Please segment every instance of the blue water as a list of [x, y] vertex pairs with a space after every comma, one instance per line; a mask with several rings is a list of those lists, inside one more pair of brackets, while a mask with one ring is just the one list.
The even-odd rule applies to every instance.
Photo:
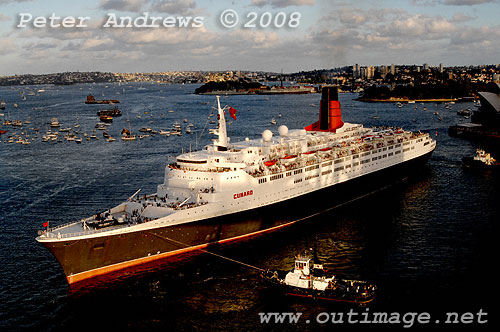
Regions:
[[[257, 271], [205, 254], [193, 255], [159, 265], [137, 274], [113, 277], [76, 288], [68, 286], [61, 268], [51, 254], [33, 239], [46, 220], [53, 226], [84, 217], [119, 203], [138, 189], [150, 194], [162, 180], [169, 157], [211, 143], [205, 126], [215, 97], [193, 95], [196, 85], [133, 84], [83, 84], [68, 86], [0, 87], [0, 98], [7, 102], [4, 118], [32, 121], [23, 127], [33, 139], [35, 126], [43, 133], [52, 117], [57, 117], [64, 127], [72, 127], [78, 115], [79, 131], [90, 134], [98, 120], [96, 113], [106, 105], [84, 105], [87, 94], [92, 93], [98, 99], [119, 99], [123, 116], [115, 119], [108, 132], [118, 139], [129, 118], [133, 133], [145, 125], [157, 129], [170, 129], [175, 121], [186, 119], [195, 125], [197, 133], [178, 137], [157, 136], [130, 142], [106, 142], [97, 129], [98, 141], [52, 143], [41, 141], [41, 134], [28, 145], [4, 143], [6, 136], [22, 130], [9, 128], [0, 145], [0, 330], [27, 330], [44, 331], [107, 327], [117, 330], [218, 330], [222, 331], [283, 330], [311, 330], [341, 328], [330, 324], [318, 324], [313, 318], [320, 312], [346, 312], [352, 307], [327, 305], [276, 296], [261, 282]], [[340, 94], [344, 121], [374, 125], [402, 126], [406, 129], [426, 131], [437, 137], [438, 145], [430, 160], [418, 176], [394, 187], [275, 233], [219, 248], [219, 253], [261, 268], [290, 269], [296, 252], [317, 245], [319, 255], [327, 267], [346, 277], [373, 280], [379, 287], [378, 299], [368, 308], [388, 312], [430, 312], [433, 318], [430, 327], [454, 328], [434, 323], [437, 318], [444, 322], [446, 312], [476, 312], [481, 309], [488, 313], [488, 323], [478, 326], [490, 328], [497, 323], [498, 310], [493, 304], [498, 294], [496, 276], [500, 173], [492, 171], [469, 171], [460, 166], [462, 157], [472, 155], [480, 143], [449, 137], [446, 128], [463, 120], [455, 112], [472, 104], [455, 104], [450, 111], [440, 104], [426, 104], [427, 111], [419, 104], [398, 108], [392, 104], [371, 104], [356, 102], [354, 94]], [[320, 95], [232, 96], [220, 99], [238, 110], [237, 119], [227, 127], [233, 141], [259, 137], [264, 128], [276, 132], [280, 123], [298, 129], [317, 120]], [[297, 324], [260, 324], [260, 312], [302, 312], [304, 319]], [[342, 328], [373, 328], [378, 326], [343, 324]], [[27, 93], [42, 88], [46, 90], [31, 96]], [[279, 122], [274, 127], [270, 122], [273, 117]], [[21, 101], [21, 89], [28, 98]]]

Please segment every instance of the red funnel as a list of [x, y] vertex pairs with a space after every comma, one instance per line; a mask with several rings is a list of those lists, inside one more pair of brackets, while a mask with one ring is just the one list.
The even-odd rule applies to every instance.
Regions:
[[320, 108], [319, 121], [312, 124], [304, 128], [307, 131], [313, 131], [334, 132], [344, 124], [341, 118], [341, 108], [340, 103], [338, 100], [338, 94], [337, 87], [324, 87], [322, 91], [322, 98], [320, 102]]

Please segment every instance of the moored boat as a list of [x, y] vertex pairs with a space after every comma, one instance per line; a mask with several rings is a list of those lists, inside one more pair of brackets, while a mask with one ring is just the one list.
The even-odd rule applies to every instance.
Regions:
[[50, 127], [52, 128], [56, 128], [60, 127], [60, 123], [58, 119], [56, 118], [52, 118], [50, 123]]

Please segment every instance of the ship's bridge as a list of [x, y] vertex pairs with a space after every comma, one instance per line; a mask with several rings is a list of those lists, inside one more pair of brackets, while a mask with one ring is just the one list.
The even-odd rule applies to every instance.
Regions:
[[233, 171], [247, 167], [245, 161], [241, 156], [241, 151], [234, 151], [230, 150], [224, 151], [214, 151], [205, 150], [179, 155], [176, 159], [176, 166], [184, 170], [217, 172], [224, 171]]

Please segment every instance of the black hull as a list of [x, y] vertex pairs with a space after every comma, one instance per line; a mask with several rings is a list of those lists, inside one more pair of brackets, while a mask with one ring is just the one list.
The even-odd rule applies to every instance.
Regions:
[[68, 282], [72, 283], [99, 275], [179, 254], [204, 248], [212, 244], [234, 241], [278, 229], [306, 219], [316, 214], [364, 196], [391, 185], [421, 170], [433, 151], [425, 155], [364, 176], [312, 192], [308, 194], [270, 205], [227, 215], [195, 221], [180, 225], [140, 231], [124, 234], [77, 240], [41, 242], [49, 249], [59, 262], [67, 277]]

